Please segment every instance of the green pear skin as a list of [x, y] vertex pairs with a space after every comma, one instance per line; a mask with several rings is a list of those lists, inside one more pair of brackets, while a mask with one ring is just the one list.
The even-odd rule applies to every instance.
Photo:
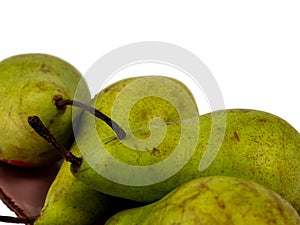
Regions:
[[58, 110], [55, 105], [55, 98], [60, 96], [69, 99], [73, 99], [76, 91], [77, 101], [90, 102], [90, 95], [88, 87], [79, 71], [69, 63], [55, 56], [46, 54], [32, 53], [13, 56], [5, 59], [0, 62], [0, 97], [2, 101], [0, 108], [0, 128], [2, 131], [0, 134], [0, 159], [5, 162], [22, 166], [34, 167], [50, 165], [60, 158], [45, 141], [36, 134], [27, 123], [27, 117], [33, 115], [39, 115], [43, 120], [47, 126], [62, 144], [69, 146], [73, 143], [72, 118], [71, 109]]
[[[103, 223], [111, 216], [116, 213], [127, 208], [137, 206], [134, 202], [104, 194], [91, 188], [73, 176], [70, 170], [68, 162], [63, 162], [57, 175], [50, 187], [46, 196], [44, 205], [40, 214], [34, 224], [35, 225], [89, 225], [93, 224], [97, 221]], [[78, 157], [80, 156], [80, 152], [71, 152]]]
[[212, 177], [199, 178], [186, 183], [178, 187], [160, 200], [146, 206], [126, 210], [118, 213], [108, 220], [104, 225], [150, 225], [154, 224], [159, 225], [171, 225], [175, 224], [188, 225], [251, 225], [255, 224], [264, 225], [300, 225], [300, 219], [297, 213], [290, 203], [274, 192], [254, 182], [238, 178], [222, 176], [210, 176]]
[[[150, 75], [146, 76], [141, 76], [126, 78], [116, 82], [103, 89], [99, 94], [95, 96], [90, 104], [106, 115], [107, 115], [113, 119], [124, 129], [134, 130], [149, 127], [149, 123], [153, 118], [158, 117], [162, 119], [167, 123], [177, 122], [192, 117], [198, 117], [199, 113], [194, 97], [190, 90], [181, 82], [176, 79], [167, 76]], [[108, 137], [115, 136], [114, 130], [107, 126], [98, 133], [105, 138]], [[160, 112], [163, 108], [163, 113]]]
[[[162, 117], [167, 123], [163, 125], [149, 123], [153, 116], [153, 109], [147, 114], [149, 108], [151, 109], [157, 104], [143, 104], [144, 100], [150, 102], [158, 98], [142, 98], [138, 103], [133, 106], [129, 114], [125, 117], [126, 113], [122, 112], [122, 107], [117, 110], [121, 116], [112, 116], [121, 127], [125, 127], [128, 120], [132, 125], [132, 134], [126, 130], [128, 134], [124, 140], [118, 140], [111, 129], [103, 122], [89, 114], [85, 113], [82, 118], [83, 125], [80, 129], [75, 144], [72, 148], [79, 148], [83, 155], [83, 161], [80, 167], [72, 166], [72, 170], [75, 176], [83, 182], [100, 191], [107, 194], [142, 202], [151, 202], [159, 199], [179, 185], [196, 178], [214, 175], [221, 175], [234, 176], [252, 180], [267, 187], [276, 192], [289, 201], [300, 213], [300, 135], [291, 125], [281, 118], [272, 114], [258, 110], [236, 109], [220, 110], [200, 116], [195, 124], [193, 109], [186, 116], [191, 116], [192, 120], [178, 120], [179, 116], [175, 113], [169, 114], [172, 109], [171, 105], [161, 104], [155, 110], [155, 117]], [[118, 95], [117, 89], [113, 86], [102, 91], [94, 101], [94, 106], [101, 109], [109, 116]], [[152, 135], [164, 138], [155, 146], [146, 146], [142, 141]], [[211, 164], [201, 167], [201, 159], [206, 155], [215, 155]], [[123, 102], [123, 109], [126, 109], [126, 98]], [[164, 133], [160, 133], [162, 126], [166, 128]], [[199, 129], [199, 135], [195, 138], [194, 134]], [[183, 134], [184, 131], [188, 138], [190, 134], [192, 139], [186, 138]], [[156, 165], [164, 165], [157, 170]], [[192, 147], [192, 155], [188, 154]], [[167, 171], [175, 171], [169, 175]], [[174, 160], [168, 163], [172, 156]], [[175, 149], [179, 154], [174, 155]], [[111, 100], [107, 97], [111, 93]], [[137, 141], [137, 136], [142, 142]], [[107, 154], [113, 156], [107, 158]], [[165, 92], [167, 90], [156, 90]], [[139, 176], [140, 171], [143, 175]]]

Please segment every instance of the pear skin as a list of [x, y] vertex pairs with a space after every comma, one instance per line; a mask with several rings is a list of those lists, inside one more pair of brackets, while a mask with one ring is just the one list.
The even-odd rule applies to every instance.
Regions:
[[255, 224], [264, 225], [276, 224], [279, 225], [300, 225], [300, 217], [290, 203], [274, 192], [254, 182], [234, 177], [218, 176], [210, 176], [212, 177], [199, 178], [188, 182], [178, 187], [160, 200], [151, 204], [141, 207], [126, 210], [118, 213], [110, 218], [104, 225], [150, 225], [154, 224], [159, 225], [169, 225], [173, 224], [192, 225], [251, 225]]
[[[116, 159], [133, 166], [151, 165], [166, 159], [176, 146], [178, 141], [178, 134], [182, 131], [182, 127], [185, 127], [187, 133], [191, 131], [186, 129], [192, 128], [187, 124], [192, 124], [194, 130], [198, 130], [198, 125], [199, 113], [193, 96], [188, 88], [182, 83], [177, 80], [168, 77], [156, 76], [142, 76], [121, 80], [111, 85], [100, 92], [93, 100], [91, 105], [98, 109], [118, 123], [125, 131], [127, 135], [124, 140], [129, 146], [123, 148], [122, 143], [117, 140], [114, 131], [105, 123], [89, 114], [84, 113], [81, 121], [83, 125], [79, 129], [76, 135], [76, 143], [72, 146], [76, 151], [80, 151], [84, 159], [90, 158], [95, 161], [94, 167], [107, 166], [106, 171], [109, 173], [117, 171], [119, 177], [122, 179], [126, 177], [138, 179], [135, 175], [126, 169], [120, 171], [110, 163], [110, 161], [96, 151], [90, 151], [93, 149], [97, 150], [102, 141], [108, 149], [109, 153]], [[73, 166], [73, 171], [78, 178], [92, 187], [97, 188], [100, 183], [103, 184], [102, 190], [119, 197], [123, 197], [140, 201], [152, 201], [159, 198], [166, 193], [162, 190], [170, 189], [166, 186], [159, 191], [153, 189], [153, 193], [144, 192], [143, 188], [130, 186], [128, 191], [127, 186], [111, 181], [100, 175], [83, 159], [83, 165], [77, 173], [77, 168]], [[160, 138], [165, 136], [165, 132], [167, 136], [156, 149], [152, 149], [152, 143], [156, 144], [160, 142]], [[186, 120], [185, 126], [176, 125], [181, 123], [182, 120]], [[84, 173], [80, 173], [85, 169], [82, 168], [87, 168]], [[198, 137], [196, 131], [194, 137]], [[129, 197], [132, 193], [135, 196]], [[144, 179], [149, 179], [145, 175]], [[146, 138], [148, 140], [145, 145]]]
[[[60, 111], [55, 105], [55, 98], [60, 96], [71, 99], [76, 95], [78, 101], [86, 102], [90, 101], [90, 95], [88, 87], [79, 71], [67, 62], [52, 55], [32, 53], [34, 54], [23, 54], [10, 57], [0, 62], [0, 95], [2, 102], [0, 106], [0, 129], [5, 132], [0, 132], [0, 159], [5, 162], [22, 166], [35, 167], [49, 165], [60, 159], [59, 155], [32, 130], [27, 123], [27, 117], [33, 114], [41, 117], [47, 126], [62, 144], [69, 147], [73, 142], [72, 113], [70, 107]], [[74, 115], [78, 111], [74, 108]]]
[[[207, 148], [205, 142], [208, 138], [209, 132], [211, 128], [212, 117], [211, 113], [204, 115], [200, 117], [201, 134], [195, 155], [191, 159], [184, 169], [186, 174], [190, 171], [191, 176], [204, 176], [219, 175], [234, 176], [251, 180], [263, 185], [279, 194], [286, 199], [300, 212], [300, 141], [300, 134], [293, 126], [283, 119], [273, 114], [257, 110], [241, 109], [228, 109], [226, 113], [227, 120], [226, 124], [225, 135], [217, 156], [209, 167], [202, 171], [197, 171], [192, 169], [193, 165], [199, 164], [199, 160], [203, 155], [204, 150]], [[224, 111], [217, 111], [215, 114], [215, 119], [221, 118]], [[217, 132], [213, 133], [217, 136]]]
[[[156, 76], [132, 79], [127, 85], [128, 80], [122, 80], [102, 91], [93, 100], [93, 106], [103, 111], [125, 130], [127, 135], [124, 139], [118, 139], [112, 129], [104, 122], [87, 113], [83, 113], [81, 126], [76, 135], [76, 143], [72, 146], [73, 150], [81, 152], [82, 159], [71, 165], [71, 170], [77, 178], [91, 187], [106, 194], [142, 202], [152, 202], [159, 199], [180, 185], [196, 178], [215, 175], [234, 176], [252, 180], [276, 192], [289, 201], [299, 213], [300, 209], [300, 198], [299, 194], [300, 186], [300, 137], [298, 131], [280, 117], [263, 111], [246, 109], [231, 109], [212, 112], [199, 117], [198, 112], [192, 97], [179, 83], [166, 78]], [[145, 94], [144, 90], [152, 89], [152, 93]], [[114, 89], [115, 85], [122, 88]]]
[[[111, 216], [117, 212], [137, 205], [134, 202], [107, 195], [90, 188], [90, 187], [82, 182], [72, 175], [68, 162], [63, 162], [60, 169], [47, 194], [44, 205], [40, 214], [34, 224], [35, 225], [89, 225], [93, 224], [97, 221], [106, 221]], [[79, 156], [78, 152], [72, 154]]]
[[115, 200], [111, 197], [94, 190], [90, 188], [85, 184], [81, 182], [70, 173], [69, 165], [64, 162], [56, 178], [52, 184], [47, 194], [44, 205], [40, 214], [34, 224], [35, 225], [63, 225], [67, 224], [74, 225], [90, 225], [100, 218], [105, 220], [112, 210], [110, 207]]
[[[103, 139], [103, 145], [93, 145], [91, 141], [84, 141], [85, 145], [79, 146], [92, 151], [85, 153], [88, 158], [90, 153], [95, 159], [95, 166], [84, 159], [80, 168], [73, 168], [74, 175], [92, 187], [105, 193], [138, 201], [151, 202], [157, 200], [181, 184], [193, 179], [206, 176], [219, 175], [234, 176], [252, 180], [267, 187], [278, 193], [292, 204], [299, 213], [300, 209], [300, 135], [291, 125], [281, 118], [269, 113], [256, 110], [233, 109], [214, 111], [214, 119], [217, 124], [212, 131], [212, 112], [199, 117], [199, 124], [196, 124], [200, 129], [196, 147], [193, 154], [184, 166], [178, 171], [163, 181], [147, 185], [129, 185], [109, 179], [103, 176], [104, 172], [99, 168], [122, 174], [123, 177], [133, 179], [139, 176], [131, 171], [120, 170], [112, 166], [115, 161], [101, 161], [98, 151], [107, 151], [120, 161], [133, 166], [147, 166], [166, 159], [178, 145], [180, 138], [180, 124], [175, 123], [167, 125], [167, 133], [163, 141], [153, 149], [146, 151], [137, 151], [126, 146], [116, 138], [112, 140]], [[209, 166], [203, 170], [199, 167], [202, 157], [207, 150], [218, 150], [218, 154]], [[89, 133], [89, 126], [85, 116], [84, 121], [86, 125], [80, 129], [95, 143], [99, 141]], [[159, 171], [155, 173], [150, 166], [145, 180], [152, 180], [162, 175]], [[226, 115], [226, 127], [218, 127], [218, 123], [223, 124], [224, 115]], [[136, 130], [137, 136], [144, 135], [144, 129]], [[215, 142], [208, 142], [212, 133], [215, 140], [220, 140]], [[178, 155], [178, 163], [185, 157], [184, 153], [182, 156]], [[195, 130], [195, 124], [189, 124], [191, 130]], [[187, 148], [183, 148], [178, 152], [185, 152]], [[124, 139], [130, 140], [130, 135]], [[87, 136], [81, 136], [87, 140]], [[169, 165], [171, 169], [175, 165]], [[101, 162], [97, 166], [97, 161]]]
[[[154, 75], [147, 76], [140, 76], [123, 79], [112, 84], [100, 91], [93, 99], [90, 104], [103, 113], [115, 121], [126, 131], [144, 128], [148, 128], [154, 118], [160, 118], [159, 123], [172, 123], [191, 118], [192, 117], [198, 117], [199, 113], [194, 97], [190, 90], [181, 82], [176, 79], [170, 77]], [[99, 135], [104, 138], [115, 136], [114, 131], [106, 125], [106, 129], [101, 128]], [[150, 136], [150, 129], [146, 135]]]

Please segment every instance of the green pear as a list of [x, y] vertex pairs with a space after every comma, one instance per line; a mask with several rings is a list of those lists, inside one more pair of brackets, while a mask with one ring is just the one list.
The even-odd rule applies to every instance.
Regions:
[[[23, 223], [37, 225], [82, 225], [103, 224], [109, 217], [122, 210], [134, 207], [141, 206], [141, 204], [136, 202], [131, 201], [103, 194], [89, 187], [73, 176], [69, 168], [69, 164], [67, 162], [63, 162], [56, 176], [47, 193], [44, 203], [44, 205], [39, 215], [30, 217], [17, 217], [19, 218], [12, 217], [0, 216], [0, 221], [12, 223]], [[80, 156], [80, 152], [72, 152], [76, 156]]]
[[160, 200], [148, 205], [120, 212], [110, 218], [104, 225], [150, 225], [154, 224], [159, 225], [171, 225], [175, 224], [188, 225], [250, 225], [256, 224], [263, 225], [277, 224], [278, 225], [300, 225], [300, 219], [297, 213], [290, 203], [274, 192], [254, 182], [234, 177], [218, 176], [199, 178], [188, 182], [178, 187]]
[[55, 102], [56, 98], [62, 98], [73, 99], [76, 91], [76, 97], [78, 101], [86, 102], [90, 101], [90, 95], [88, 87], [79, 71], [67, 62], [54, 56], [45, 54], [22, 54], [7, 58], [0, 62], [0, 96], [2, 103], [0, 106], [0, 128], [2, 131], [0, 134], [0, 159], [5, 162], [23, 166], [35, 167], [48, 165], [59, 159], [59, 155], [51, 150], [51, 147], [46, 143], [28, 126], [27, 117], [33, 114], [39, 115], [58, 140], [66, 146], [70, 146], [73, 142], [72, 117], [72, 113], [70, 108], [62, 109], [57, 109]]
[[[66, 225], [64, 224], [73, 225], [90, 225], [100, 220], [103, 221], [107, 220], [109, 216], [111, 216], [115, 213], [126, 208], [136, 206], [133, 202], [104, 194], [92, 189], [73, 176], [69, 168], [69, 164], [64, 161], [54, 181], [51, 185], [46, 197], [44, 205], [40, 214], [34, 222], [33, 225]], [[80, 152], [73, 152], [76, 156], [80, 156]]]
[[[118, 124], [125, 129], [126, 137], [122, 139], [118, 138], [106, 123], [94, 117], [90, 114], [84, 113], [81, 121], [83, 125], [79, 129], [73, 149], [78, 149], [82, 154], [82, 158], [68, 156], [67, 160], [72, 162], [71, 169], [76, 177], [93, 188], [106, 194], [143, 202], [151, 202], [159, 199], [178, 186], [190, 180], [201, 177], [213, 175], [229, 175], [252, 180], [267, 187], [276, 192], [286, 199], [300, 212], [300, 135], [291, 125], [281, 118], [272, 114], [257, 110], [235, 109], [222, 110], [209, 113], [198, 117], [193, 109], [194, 102], [189, 98], [180, 95], [180, 91], [173, 88], [155, 88], [155, 83], [164, 83], [160, 80], [151, 82], [145, 78], [145, 83], [134, 85], [127, 92], [126, 88], [118, 93], [107, 102], [102, 97], [107, 100], [110, 89], [104, 89], [94, 100], [93, 106], [101, 109]], [[145, 96], [134, 91], [139, 86], [144, 88], [138, 90], [142, 92], [151, 88], [168, 96], [167, 92], [171, 92], [168, 102], [173, 104], [160, 104], [154, 115], [152, 109], [147, 116], [148, 108], [156, 107], [151, 100], [155, 102], [158, 98], [154, 96]], [[172, 106], [180, 113], [172, 113], [173, 117], [168, 116]], [[134, 96], [141, 97], [139, 101], [134, 100]], [[152, 120], [152, 116], [163, 118]], [[104, 111], [110, 106], [111, 111]], [[148, 100], [148, 105], [142, 102]], [[182, 103], [177, 105], [176, 100]]]
[[[167, 124], [168, 130], [163, 141], [157, 146], [147, 151], [137, 151], [136, 149], [142, 149], [131, 136], [127, 136], [124, 140], [114, 139], [107, 141], [103, 139], [103, 145], [95, 145], [87, 140], [93, 136], [89, 131], [89, 119], [83, 118], [84, 124], [80, 129], [88, 136], [82, 135], [77, 138], [85, 138], [85, 145], [79, 145], [80, 149], [87, 150], [80, 165], [72, 167], [74, 175], [84, 182], [104, 193], [139, 201], [151, 202], [160, 198], [179, 185], [195, 178], [212, 175], [227, 175], [250, 179], [267, 187], [278, 193], [288, 200], [300, 212], [300, 138], [299, 134], [292, 126], [282, 119], [272, 114], [256, 110], [248, 110], [233, 109], [229, 110], [214, 112], [214, 120], [221, 125], [212, 131], [212, 113], [207, 114], [199, 117], [200, 132], [194, 152], [188, 160], [186, 154], [178, 154], [175, 159], [169, 162], [187, 162], [176, 172], [173, 168], [175, 164], [169, 163], [159, 170], [155, 170], [154, 166], [148, 166], [170, 158], [182, 138], [181, 124]], [[201, 171], [201, 160], [205, 154], [210, 154], [214, 149], [219, 151], [210, 165], [205, 169]], [[183, 139], [178, 152], [184, 153], [190, 146], [191, 140], [186, 141]], [[167, 173], [168, 169], [174, 170], [174, 174], [159, 182], [158, 178], [162, 177], [162, 173]], [[115, 163], [114, 159], [132, 166], [125, 170]], [[136, 136], [143, 136], [147, 129], [140, 129], [132, 134]], [[135, 150], [122, 144], [125, 139], [134, 144]], [[130, 183], [133, 179], [143, 180], [146, 185]], [[216, 140], [220, 139], [221, 146], [216, 142], [209, 143], [210, 134]], [[139, 173], [134, 167], [145, 169], [142, 177], [138, 177]], [[222, 127], [223, 114], [226, 113], [226, 129]], [[114, 156], [113, 160], [103, 153], [102, 148]], [[187, 129], [195, 130], [194, 124], [188, 124]], [[119, 175], [128, 181], [113, 179]], [[100, 120], [95, 123], [102, 123]], [[104, 173], [107, 168], [108, 172]]]
[[[123, 79], [112, 84], [102, 90], [99, 94], [95, 96], [90, 104], [103, 113], [116, 121], [124, 130], [133, 130], [148, 127], [151, 122], [154, 123], [156, 118], [158, 123], [171, 123], [176, 122], [194, 117], [198, 117], [199, 113], [194, 97], [190, 90], [181, 82], [176, 79], [170, 77], [150, 75], [148, 76], [140, 76]], [[107, 126], [106, 129], [102, 129], [99, 133], [104, 137], [114, 136], [114, 130]], [[149, 131], [147, 135], [150, 135], [150, 129]]]
[[106, 217], [112, 209], [110, 207], [115, 199], [112, 197], [101, 193], [88, 187], [87, 185], [81, 182], [71, 174], [68, 163], [63, 163], [54, 181], [51, 185], [46, 197], [45, 202], [40, 215], [39, 215], [33, 225], [63, 225], [67, 224], [74, 225], [91, 225], [100, 217]]
[[[283, 198], [287, 199], [300, 213], [300, 150], [300, 134], [293, 126], [283, 119], [271, 113], [256, 110], [238, 109], [231, 109], [224, 111], [216, 111], [213, 119], [217, 120], [222, 118], [222, 114], [226, 113], [227, 119], [224, 139], [220, 148], [217, 156], [209, 167], [202, 171], [197, 171], [192, 169], [193, 165], [199, 164], [199, 158], [203, 157], [203, 152], [207, 147], [205, 142], [208, 138], [212, 122], [212, 114], [210, 113], [200, 117], [200, 122], [201, 132], [198, 145], [194, 155], [184, 169], [186, 174], [189, 170], [191, 176], [195, 175], [198, 176], [221, 175], [234, 176], [249, 179], [261, 184], [280, 194]], [[217, 131], [214, 136], [218, 136]]]

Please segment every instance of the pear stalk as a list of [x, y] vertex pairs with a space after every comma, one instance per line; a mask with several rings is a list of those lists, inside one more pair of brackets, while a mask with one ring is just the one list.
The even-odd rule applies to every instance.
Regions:
[[[76, 167], [81, 165], [82, 159], [75, 156], [55, 139], [55, 138], [43, 123], [38, 116], [28, 116], [28, 123], [35, 131], [38, 134], [52, 146], [65, 160], [69, 162]], [[115, 132], [118, 138], [122, 139], [126, 137], [125, 131], [115, 122], [107, 116], [98, 110], [88, 105], [83, 104], [83, 103], [72, 100], [66, 100], [61, 98], [55, 99], [55, 104], [58, 109], [62, 109], [68, 105], [70, 105], [78, 107], [85, 111], [89, 112], [109, 125]]]
[[77, 101], [67, 99], [59, 98], [55, 101], [55, 104], [58, 109], [62, 109], [66, 107], [68, 105], [74, 106], [79, 108], [90, 113], [96, 117], [102, 120], [113, 129], [117, 136], [120, 140], [124, 139], [126, 135], [125, 131], [114, 121], [110, 118], [104, 114], [100, 111], [90, 106]]
[[66, 161], [71, 162], [72, 165], [80, 166], [82, 161], [82, 159], [77, 157], [74, 155], [56, 140], [54, 137], [42, 122], [38, 116], [29, 116], [28, 118], [28, 122], [29, 124], [36, 132], [38, 134], [52, 146]]
[[14, 223], [29, 224], [33, 224], [36, 219], [36, 217], [26, 217], [22, 218], [16, 217], [4, 216], [0, 216], [0, 220], [1, 222], [10, 223]]

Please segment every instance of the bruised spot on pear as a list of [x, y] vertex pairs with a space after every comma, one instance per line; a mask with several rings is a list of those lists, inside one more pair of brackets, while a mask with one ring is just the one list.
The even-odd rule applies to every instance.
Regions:
[[155, 156], [161, 154], [161, 152], [159, 148], [155, 148], [155, 147], [151, 150], [151, 154]]
[[241, 141], [240, 140], [237, 132], [235, 130], [234, 135], [234, 136], [237, 142]]
[[52, 71], [52, 67], [48, 65], [43, 63], [41, 66], [41, 71], [45, 73], [50, 73]]

